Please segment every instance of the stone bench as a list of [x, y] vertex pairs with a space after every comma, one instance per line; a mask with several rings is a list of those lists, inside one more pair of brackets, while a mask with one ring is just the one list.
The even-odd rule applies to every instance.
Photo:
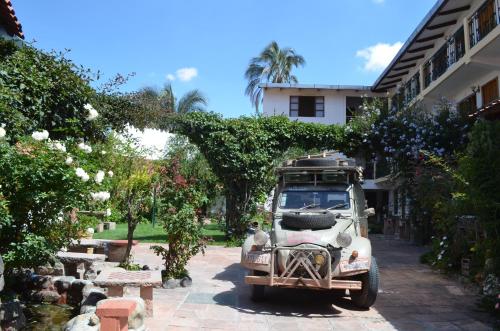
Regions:
[[106, 256], [103, 254], [91, 254], [72, 252], [58, 252], [57, 257], [64, 266], [66, 276], [74, 276], [80, 279], [83, 279], [83, 272], [81, 275], [78, 271], [78, 267], [83, 265], [84, 271], [87, 271], [94, 262], [105, 261]]
[[145, 301], [146, 309], [146, 314], [148, 317], [153, 316], [153, 287], [160, 287], [162, 284], [161, 272], [149, 270], [147, 271], [126, 271], [114, 269], [103, 270], [94, 281], [94, 284], [101, 287], [105, 287], [108, 289], [107, 293], [108, 297], [123, 297], [123, 287], [140, 287], [140, 297]]

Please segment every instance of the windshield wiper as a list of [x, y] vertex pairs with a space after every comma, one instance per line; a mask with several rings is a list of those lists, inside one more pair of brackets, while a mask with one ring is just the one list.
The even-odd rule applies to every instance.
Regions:
[[302, 210], [312, 208], [319, 206], [319, 204], [314, 203], [300, 208], [297, 210]]
[[338, 209], [344, 207], [345, 207], [349, 204], [345, 203], [341, 203], [343, 204], [338, 204], [334, 206], [328, 208], [325, 210], [331, 210]]

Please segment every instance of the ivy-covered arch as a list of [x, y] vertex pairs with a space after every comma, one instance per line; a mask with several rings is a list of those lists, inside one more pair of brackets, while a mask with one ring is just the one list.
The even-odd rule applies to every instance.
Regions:
[[192, 112], [182, 116], [177, 116], [173, 122], [173, 131], [188, 137], [191, 143], [196, 145], [207, 160], [213, 171], [224, 184], [226, 203], [226, 223], [237, 235], [241, 235], [245, 230], [246, 225], [245, 217], [254, 205], [257, 199], [271, 190], [275, 182], [273, 169], [289, 149], [295, 147], [306, 150], [317, 149], [339, 150], [350, 155], [355, 150], [361, 141], [361, 136], [350, 127], [338, 125], [326, 125], [293, 121], [283, 116], [263, 117], [242, 117], [235, 119], [225, 119], [220, 115], [213, 113]]

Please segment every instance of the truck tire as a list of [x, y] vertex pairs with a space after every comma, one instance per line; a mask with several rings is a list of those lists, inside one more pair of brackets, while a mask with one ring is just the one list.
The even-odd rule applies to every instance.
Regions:
[[299, 159], [295, 161], [295, 166], [298, 167], [320, 167], [337, 166], [337, 161], [332, 159], [326, 158], [312, 158], [308, 159]]
[[359, 278], [362, 282], [362, 289], [358, 291], [350, 291], [351, 299], [356, 306], [360, 308], [367, 309], [371, 307], [375, 303], [378, 291], [379, 281], [379, 273], [378, 266], [374, 257], [372, 257], [370, 269], [368, 273], [361, 274]]
[[[252, 301], [256, 302], [260, 302], [264, 300], [265, 298], [265, 285], [257, 285], [253, 284], [255, 285], [251, 285], [251, 297]], [[255, 270], [253, 272], [254, 277], [255, 276], [265, 276], [268, 274], [267, 273]]]
[[295, 229], [314, 229], [312, 230], [328, 229], [332, 227], [336, 224], [336, 218], [334, 214], [327, 212], [328, 213], [316, 214], [311, 214], [289, 213], [283, 213], [281, 225], [288, 228]]

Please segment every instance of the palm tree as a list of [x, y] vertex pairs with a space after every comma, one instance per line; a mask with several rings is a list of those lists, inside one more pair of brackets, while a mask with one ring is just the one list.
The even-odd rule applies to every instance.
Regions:
[[166, 84], [162, 90], [159, 90], [152, 87], [145, 87], [136, 94], [136, 97], [141, 105], [145, 106], [156, 112], [165, 114], [166, 113], [174, 113], [183, 114], [196, 111], [204, 111], [208, 103], [207, 98], [197, 89], [189, 91], [182, 96], [178, 101], [173, 92], [171, 84]]
[[280, 48], [276, 41], [272, 41], [258, 56], [251, 59], [249, 66], [245, 73], [245, 78], [249, 81], [244, 94], [249, 96], [252, 104], [258, 113], [259, 106], [262, 101], [262, 91], [258, 84], [265, 83], [298, 83], [297, 76], [291, 74], [293, 68], [305, 65], [305, 59], [300, 55], [296, 54], [295, 50], [288, 47]]

